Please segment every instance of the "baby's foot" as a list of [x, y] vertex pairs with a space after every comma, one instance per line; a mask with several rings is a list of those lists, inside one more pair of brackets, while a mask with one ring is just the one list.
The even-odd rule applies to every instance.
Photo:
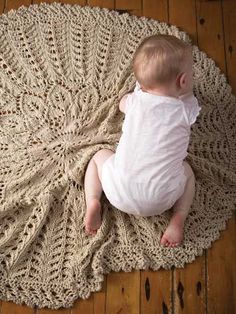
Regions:
[[179, 210], [181, 211], [176, 211], [173, 215], [169, 224], [162, 237], [161, 242], [162, 245], [170, 247], [175, 247], [181, 244], [181, 243], [183, 239], [184, 221], [185, 221], [187, 215], [186, 211], [183, 211]]
[[170, 247], [174, 247], [179, 246], [183, 239], [183, 227], [182, 227], [178, 225], [169, 224], [162, 237], [161, 242], [162, 245]]
[[89, 203], [86, 214], [85, 219], [85, 229], [87, 233], [95, 235], [97, 231], [100, 228], [102, 220], [101, 219], [101, 205], [99, 200], [97, 199], [92, 199]]

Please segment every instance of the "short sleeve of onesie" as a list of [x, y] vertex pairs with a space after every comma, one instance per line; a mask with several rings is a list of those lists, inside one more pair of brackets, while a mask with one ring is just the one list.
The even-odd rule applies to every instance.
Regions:
[[186, 114], [189, 125], [192, 125], [196, 120], [197, 116], [198, 116], [201, 109], [201, 107], [199, 106], [197, 98], [192, 94], [188, 95], [185, 95], [181, 97], [178, 98], [183, 101], [184, 105], [184, 110]]
[[126, 95], [128, 95], [126, 99], [126, 106], [125, 113], [127, 113], [127, 112], [131, 107], [133, 104], [134, 95], [140, 91], [140, 86], [138, 82], [137, 81], [135, 87], [134, 91], [128, 94]]
[[127, 93], [126, 104], [125, 109], [125, 113], [127, 113], [132, 105], [133, 103], [133, 92], [128, 94]]

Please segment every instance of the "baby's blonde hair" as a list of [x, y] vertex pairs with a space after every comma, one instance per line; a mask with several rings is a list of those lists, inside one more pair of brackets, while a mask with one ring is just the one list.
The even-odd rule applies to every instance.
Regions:
[[144, 39], [136, 51], [133, 58], [133, 68], [134, 74], [139, 84], [145, 88], [151, 89], [159, 85], [164, 85], [173, 80], [182, 72], [183, 64], [185, 63], [186, 53], [191, 50], [191, 46], [183, 41], [174, 36], [170, 35], [154, 35]]

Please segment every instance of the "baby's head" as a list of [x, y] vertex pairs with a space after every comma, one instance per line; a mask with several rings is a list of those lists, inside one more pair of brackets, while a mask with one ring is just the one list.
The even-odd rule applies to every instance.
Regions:
[[133, 62], [133, 68], [134, 74], [141, 87], [146, 90], [153, 90], [164, 87], [168, 88], [170, 86], [174, 84], [180, 93], [188, 92], [188, 90], [192, 84], [192, 47], [174, 36], [168, 35], [154, 35], [144, 39], [144, 40], [137, 49], [134, 55]]

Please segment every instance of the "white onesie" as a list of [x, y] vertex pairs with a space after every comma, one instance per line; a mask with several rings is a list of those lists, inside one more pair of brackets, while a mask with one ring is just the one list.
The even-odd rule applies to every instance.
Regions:
[[141, 91], [138, 82], [133, 93], [129, 93], [126, 101], [125, 118], [122, 128], [123, 132], [117, 147], [116, 153], [108, 158], [103, 165], [102, 172], [102, 186], [105, 194], [110, 203], [120, 210], [129, 214], [145, 216], [150, 216], [160, 214], [166, 210], [171, 208], [179, 197], [183, 194], [186, 181], [184, 173], [183, 161], [187, 155], [187, 150], [189, 142], [191, 124], [195, 122], [200, 110], [197, 99], [193, 95], [183, 98], [177, 98], [164, 96], [160, 96]]

